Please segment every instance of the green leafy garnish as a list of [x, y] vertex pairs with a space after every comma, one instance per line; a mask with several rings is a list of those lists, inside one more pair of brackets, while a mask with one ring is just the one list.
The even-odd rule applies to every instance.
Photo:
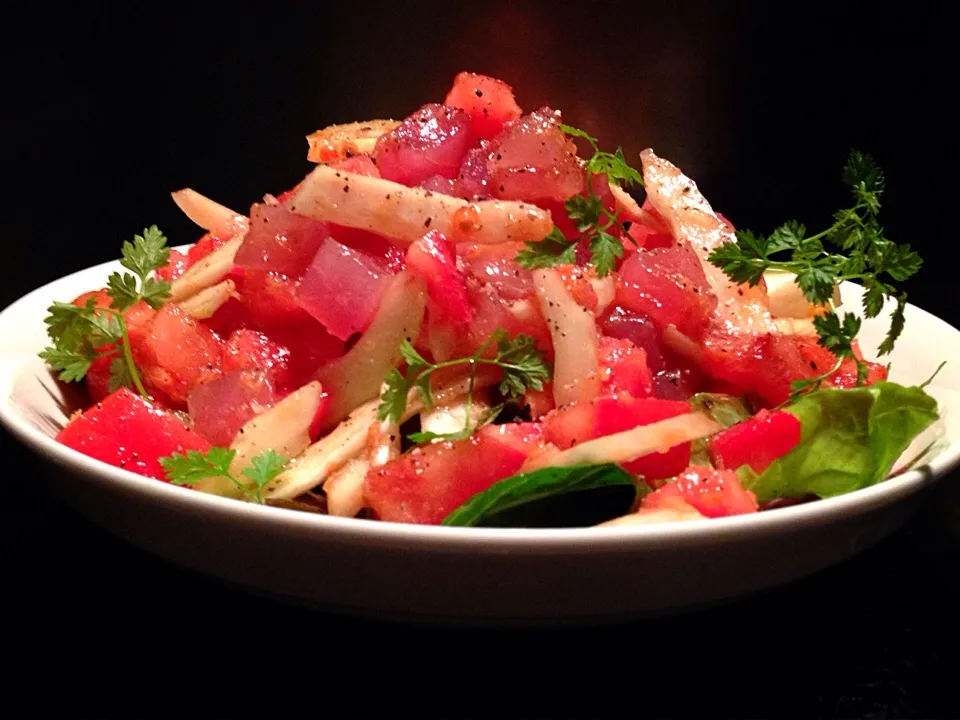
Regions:
[[[708, 259], [735, 282], [756, 285], [768, 269], [782, 270], [796, 274], [795, 281], [808, 301], [818, 306], [830, 303], [836, 285], [847, 280], [860, 280], [865, 290], [862, 303], [864, 315], [869, 319], [879, 315], [887, 298], [896, 302], [887, 334], [877, 350], [881, 356], [890, 353], [903, 329], [907, 295], [893, 284], [912, 277], [921, 267], [922, 259], [910, 246], [897, 244], [885, 236], [878, 219], [880, 200], [884, 187], [883, 173], [870, 156], [852, 150], [843, 172], [843, 181], [852, 190], [853, 206], [835, 212], [833, 225], [817, 233], [808, 235], [805, 226], [796, 221], [787, 222], [767, 236], [758, 235], [748, 230], [737, 231], [737, 242], [725, 243], [714, 250]], [[849, 312], [841, 319], [833, 310], [814, 320], [821, 345], [832, 351], [839, 359], [852, 358], [858, 366], [858, 383], [862, 383], [867, 375], [867, 366], [853, 352], [852, 343], [860, 328], [860, 320]], [[795, 394], [819, 388], [827, 375], [795, 384]]]
[[230, 466], [236, 456], [236, 450], [215, 447], [204, 453], [194, 450], [189, 450], [184, 454], [177, 453], [160, 459], [160, 463], [172, 484], [191, 486], [207, 478], [218, 477], [228, 480], [252, 501], [263, 504], [262, 492], [265, 487], [281, 472], [288, 461], [271, 449], [251, 459], [250, 465], [242, 470], [241, 474], [248, 482], [236, 478], [230, 471]]
[[587, 176], [586, 181], [588, 195], [577, 195], [570, 198], [564, 204], [566, 212], [581, 236], [571, 242], [557, 227], [542, 241], [525, 243], [526, 247], [515, 256], [518, 264], [529, 269], [534, 269], [574, 263], [577, 243], [581, 240], [588, 239], [592, 262], [596, 269], [598, 276], [603, 277], [614, 269], [617, 259], [622, 258], [624, 253], [622, 242], [613, 232], [619, 231], [622, 236], [629, 237], [624, 226], [613, 213], [608, 210], [594, 191], [592, 180], [593, 175], [605, 174], [610, 183], [621, 185], [643, 185], [642, 174], [628, 164], [620, 147], [613, 153], [601, 151], [595, 138], [584, 131], [561, 123], [560, 128], [569, 136], [587, 140], [595, 153], [584, 163]]
[[913, 440], [939, 417], [937, 402], [919, 387], [907, 387], [883, 380], [869, 386], [847, 389], [825, 389], [804, 396], [785, 409], [801, 421], [801, 442], [789, 452], [775, 461], [759, 476], [745, 466], [738, 471], [744, 486], [756, 493], [758, 500], [764, 502], [779, 497], [801, 497], [811, 493], [823, 498], [840, 495], [881, 482], [887, 477], [896, 461]]
[[[433, 363], [421, 356], [409, 340], [402, 340], [400, 350], [406, 365], [405, 373], [395, 368], [386, 375], [378, 409], [378, 419], [399, 423], [406, 409], [410, 389], [415, 388], [425, 408], [430, 409], [434, 404], [430, 380], [432, 373], [441, 369], [465, 364], [469, 366], [469, 384], [466, 399], [466, 424], [463, 430], [450, 434], [420, 433], [410, 436], [415, 443], [439, 439], [464, 439], [480, 426], [492, 421], [501, 410], [501, 406], [487, 413], [476, 426], [471, 427], [470, 419], [477, 368], [483, 364], [501, 368], [502, 376], [499, 386], [500, 394], [510, 398], [518, 397], [529, 389], [541, 390], [550, 377], [550, 370], [531, 336], [520, 334], [512, 338], [504, 329], [498, 328], [472, 356]], [[497, 347], [493, 358], [484, 356], [491, 346]]]
[[[565, 495], [566, 510], [581, 515], [576, 521], [576, 525], [595, 524], [628, 512], [634, 503], [640, 489], [633, 476], [614, 463], [563, 467], [547, 467], [509, 477], [473, 496], [447, 516], [441, 523], [448, 526], [529, 527], [570, 523], [557, 521], [555, 508], [546, 508], [544, 502], [555, 498], [563, 500]], [[578, 494], [585, 491], [606, 489], [613, 492], [613, 511], [604, 503], [597, 507], [589, 507]], [[582, 518], [584, 513], [598, 515], [587, 519]]]
[[110, 308], [97, 307], [92, 296], [81, 306], [70, 303], [56, 302], [48, 308], [48, 315], [45, 321], [52, 344], [38, 354], [64, 382], [79, 382], [86, 376], [93, 362], [102, 357], [111, 357], [109, 390], [113, 391], [122, 386], [134, 387], [143, 397], [147, 395], [131, 353], [127, 326], [123, 313], [141, 300], [157, 310], [170, 295], [170, 282], [153, 278], [152, 273], [167, 264], [169, 255], [166, 238], [155, 225], [144, 230], [143, 235], [135, 235], [133, 243], [124, 241], [120, 264], [134, 274], [113, 272], [108, 278], [106, 294], [111, 298]]

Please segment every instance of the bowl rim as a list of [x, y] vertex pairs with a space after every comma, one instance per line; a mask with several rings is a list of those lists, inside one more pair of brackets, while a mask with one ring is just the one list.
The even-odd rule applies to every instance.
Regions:
[[[315, 534], [318, 538], [373, 546], [460, 552], [492, 552], [513, 551], [549, 554], [590, 551], [633, 551], [641, 547], [699, 544], [709, 541], [728, 542], [785, 531], [796, 525], [828, 524], [902, 500], [924, 488], [960, 464], [960, 441], [952, 442], [925, 463], [879, 483], [838, 496], [758, 513], [657, 524], [567, 528], [500, 528], [435, 526], [346, 518], [251, 503], [205, 493], [149, 478], [98, 461], [63, 445], [45, 434], [18, 413], [9, 393], [0, 398], [0, 424], [41, 457], [107, 489], [186, 514], [201, 514], [213, 519], [256, 525], [274, 532]], [[50, 296], [57, 285], [66, 284], [82, 275], [105, 273], [120, 266], [115, 259], [70, 273], [28, 292], [0, 312], [0, 329], [40, 296]], [[951, 324], [912, 303], [909, 310], [960, 334]]]

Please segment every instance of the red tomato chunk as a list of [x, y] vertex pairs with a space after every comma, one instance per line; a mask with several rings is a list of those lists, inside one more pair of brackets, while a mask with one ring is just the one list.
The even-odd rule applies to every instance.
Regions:
[[126, 388], [121, 388], [69, 422], [56, 438], [58, 442], [100, 461], [144, 476], [164, 480], [166, 476], [159, 463], [159, 458], [192, 450], [204, 452], [210, 449], [210, 444], [201, 436], [189, 428], [173, 413], [156, 408], [143, 398]]
[[755, 416], [729, 428], [712, 437], [709, 442], [711, 460], [715, 466], [734, 470], [744, 465], [749, 465], [754, 472], [761, 473], [776, 459], [786, 454], [801, 441], [801, 425], [798, 418], [786, 411], [774, 411], [760, 410]]
[[642, 503], [642, 508], [655, 509], [662, 507], [670, 508], [677, 497], [684, 501], [706, 517], [718, 517], [757, 512], [758, 505], [755, 495], [742, 487], [735, 473], [729, 470], [715, 470], [703, 467], [691, 466], [674, 481], [645, 497]]
[[372, 469], [367, 476], [365, 491], [367, 501], [381, 520], [407, 523], [438, 524], [452, 511], [473, 495], [486, 489], [496, 482], [516, 473], [527, 458], [537, 448], [540, 428], [532, 423], [484, 427], [467, 440], [432, 444], [418, 448], [379, 468]]

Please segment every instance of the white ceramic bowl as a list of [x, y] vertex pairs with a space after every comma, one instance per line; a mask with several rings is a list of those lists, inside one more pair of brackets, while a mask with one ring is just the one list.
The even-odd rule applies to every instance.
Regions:
[[[923, 465], [878, 485], [837, 498], [745, 516], [642, 527], [529, 530], [429, 527], [338, 518], [242, 503], [155, 481], [95, 461], [56, 443], [51, 437], [65, 421], [66, 390], [51, 377], [35, 354], [46, 344], [43, 320], [49, 304], [100, 286], [117, 264], [108, 263], [64, 277], [23, 297], [0, 314], [0, 420], [16, 436], [51, 463], [53, 480], [65, 499], [101, 527], [146, 550], [226, 582], [254, 591], [311, 605], [386, 616], [460, 622], [555, 622], [562, 619], [588, 621], [682, 611], [783, 584], [843, 560], [885, 537], [908, 516], [925, 488], [960, 461], [957, 414], [960, 409], [960, 364], [949, 363], [930, 388], [945, 413], [939, 450], [922, 459]], [[906, 330], [893, 357], [893, 379], [906, 384], [924, 381], [942, 359], [960, 358], [960, 331], [912, 305], [907, 312]], [[864, 347], [875, 347], [884, 330], [882, 324], [867, 322], [863, 334]], [[852, 285], [843, 287], [845, 301], [857, 301], [861, 289]]]

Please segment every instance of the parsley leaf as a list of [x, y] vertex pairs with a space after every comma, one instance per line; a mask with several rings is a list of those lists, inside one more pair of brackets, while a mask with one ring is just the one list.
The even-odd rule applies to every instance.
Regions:
[[554, 227], [550, 234], [540, 241], [533, 242], [529, 241], [525, 243], [525, 248], [519, 251], [515, 259], [518, 264], [528, 269], [536, 269], [565, 264], [574, 264], [576, 260], [576, 241], [569, 241], [558, 228]]
[[[467, 364], [469, 368], [469, 386], [466, 401], [466, 426], [457, 436], [468, 437], [477, 427], [471, 429], [469, 421], [477, 367], [484, 364], [499, 367], [503, 372], [499, 387], [501, 393], [508, 397], [520, 396], [529, 389], [541, 390], [550, 377], [550, 371], [533, 338], [522, 333], [512, 338], [503, 328], [498, 328], [472, 356], [435, 363], [426, 361], [406, 339], [401, 345], [401, 353], [407, 362], [406, 373], [394, 368], [385, 377], [377, 413], [379, 419], [399, 423], [406, 410], [410, 389], [416, 387], [425, 408], [430, 409], [434, 404], [430, 381], [431, 374], [440, 369]], [[416, 442], [445, 437], [430, 433], [418, 433], [410, 436]], [[493, 345], [497, 350], [493, 358], [486, 356], [487, 350]]]
[[51, 342], [39, 355], [63, 382], [80, 382], [87, 374], [94, 361], [102, 357], [111, 357], [109, 387], [112, 391], [124, 386], [135, 387], [143, 397], [147, 395], [130, 351], [127, 327], [123, 312], [142, 300], [157, 310], [170, 295], [170, 282], [155, 279], [151, 274], [168, 263], [170, 249], [166, 247], [166, 237], [153, 225], [143, 231], [143, 235], [136, 235], [133, 242], [124, 241], [120, 265], [135, 274], [114, 272], [108, 277], [106, 293], [110, 300], [110, 307], [97, 307], [95, 297], [89, 297], [83, 305], [55, 302], [49, 308], [45, 321]]
[[243, 470], [241, 475], [254, 483], [252, 488], [232, 475], [230, 468], [237, 454], [235, 450], [218, 447], [213, 447], [205, 453], [190, 449], [184, 454], [176, 453], [158, 460], [172, 484], [191, 486], [204, 479], [214, 477], [221, 477], [236, 485], [245, 495], [255, 502], [263, 504], [262, 491], [283, 469], [289, 460], [279, 455], [271, 449], [251, 459], [250, 465]]
[[[810, 303], [822, 305], [830, 302], [836, 285], [847, 280], [859, 280], [865, 288], [862, 303], [864, 315], [871, 319], [881, 313], [887, 299], [896, 300], [887, 335], [878, 348], [879, 355], [890, 354], [903, 329], [906, 293], [897, 290], [892, 283], [906, 281], [920, 270], [923, 260], [908, 244], [900, 245], [885, 237], [878, 219], [884, 185], [883, 173], [870, 156], [854, 150], [850, 154], [842, 174], [843, 181], [851, 191], [854, 205], [834, 212], [832, 226], [810, 236], [802, 224], [792, 220], [765, 237], [748, 231], [737, 231], [736, 242], [725, 243], [714, 250], [708, 259], [735, 282], [757, 285], [767, 269], [779, 269], [794, 273], [797, 284]], [[821, 345], [834, 351], [840, 357], [855, 357], [849, 346], [860, 327], [845, 316], [843, 321], [830, 311], [817, 325]], [[857, 358], [858, 377], [861, 382], [866, 378], [867, 366]]]
[[562, 123], [558, 126], [568, 136], [586, 140], [593, 148], [593, 155], [585, 161], [587, 194], [574, 196], [565, 201], [564, 205], [567, 215], [580, 235], [578, 239], [568, 240], [556, 226], [547, 237], [538, 242], [527, 242], [525, 249], [520, 251], [515, 259], [522, 266], [528, 269], [542, 268], [562, 264], [574, 264], [576, 259], [576, 247], [579, 240], [587, 239], [591, 255], [591, 259], [599, 277], [605, 276], [615, 268], [616, 260], [624, 256], [622, 241], [614, 232], [625, 238], [629, 238], [626, 228], [595, 193], [592, 178], [596, 175], [605, 175], [610, 184], [643, 186], [643, 175], [627, 163], [622, 148], [618, 147], [614, 153], [600, 151], [597, 139], [580, 129]]

